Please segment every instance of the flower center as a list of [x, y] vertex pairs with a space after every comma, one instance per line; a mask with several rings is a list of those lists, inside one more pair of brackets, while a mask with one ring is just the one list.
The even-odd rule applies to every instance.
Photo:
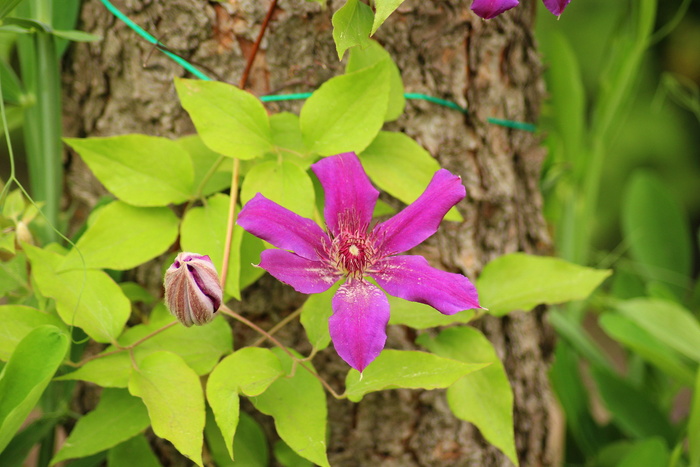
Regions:
[[375, 250], [371, 235], [367, 233], [367, 226], [360, 226], [357, 221], [355, 216], [350, 213], [343, 213], [346, 215], [340, 216], [339, 229], [337, 236], [333, 238], [330, 254], [332, 260], [338, 270], [349, 277], [358, 279], [362, 278], [369, 267], [374, 263], [375, 257]]

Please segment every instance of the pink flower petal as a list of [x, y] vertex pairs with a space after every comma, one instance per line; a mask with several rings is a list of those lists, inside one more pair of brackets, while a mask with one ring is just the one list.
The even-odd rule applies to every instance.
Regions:
[[549, 11], [556, 16], [560, 16], [571, 0], [543, 0], [544, 4]]
[[490, 19], [518, 5], [519, 4], [518, 0], [474, 0], [471, 7], [472, 11], [482, 18], [486, 19]]
[[477, 292], [473, 284], [465, 276], [436, 269], [430, 266], [425, 258], [421, 256], [404, 255], [387, 258], [375, 265], [380, 271], [370, 274], [386, 292], [394, 296], [408, 300], [426, 304], [435, 308], [443, 314], [451, 315], [463, 310], [475, 308], [480, 308]]
[[324, 240], [330, 246], [330, 241], [327, 235], [314, 221], [305, 218], [269, 200], [259, 193], [246, 204], [239, 214], [237, 222], [243, 229], [281, 249], [294, 251], [298, 255], [307, 259], [316, 260], [325, 256]]
[[371, 221], [374, 209], [379, 193], [371, 184], [360, 162], [355, 153], [351, 152], [324, 158], [312, 165], [311, 167], [324, 189], [325, 197], [324, 217], [329, 230], [334, 236], [339, 232], [339, 216], [344, 215], [346, 219], [351, 218], [357, 222], [361, 228], [366, 228]]
[[264, 269], [277, 279], [291, 286], [299, 292], [307, 294], [324, 292], [328, 289], [339, 279], [333, 274], [333, 270], [328, 268], [323, 262], [319, 261], [310, 260], [289, 252], [281, 250], [269, 249], [261, 252], [261, 260], [259, 267]]
[[443, 168], [436, 172], [427, 188], [419, 198], [399, 213], [391, 218], [375, 227], [375, 235], [378, 240], [380, 252], [385, 255], [395, 254], [409, 250], [422, 242], [436, 232], [442, 219], [451, 208], [465, 197], [466, 191], [459, 178]]
[[388, 300], [382, 291], [369, 283], [359, 280], [352, 280], [347, 282], [339, 288], [332, 300], [333, 314], [329, 320], [329, 327], [330, 335], [337, 353], [342, 359], [352, 367], [361, 372], [380, 354], [384, 347], [387, 338], [386, 328], [390, 315]]

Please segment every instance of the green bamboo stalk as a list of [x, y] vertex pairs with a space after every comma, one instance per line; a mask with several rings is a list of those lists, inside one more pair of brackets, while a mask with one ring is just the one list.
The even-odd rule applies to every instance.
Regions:
[[[33, 96], [35, 104], [25, 107], [24, 136], [32, 195], [36, 201], [44, 203], [43, 210], [48, 222], [39, 234], [43, 242], [47, 243], [58, 239], [54, 228], [58, 225], [63, 176], [61, 138], [60, 68], [53, 35], [45, 31], [37, 30], [32, 34], [18, 39], [22, 78], [28, 93]], [[28, 6], [28, 18], [51, 25], [51, 0], [30, 0], [22, 6]]]

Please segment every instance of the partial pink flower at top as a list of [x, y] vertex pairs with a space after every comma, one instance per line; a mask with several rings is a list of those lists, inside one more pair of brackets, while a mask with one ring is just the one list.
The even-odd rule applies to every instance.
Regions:
[[260, 266], [279, 280], [306, 294], [324, 292], [343, 277], [345, 281], [332, 298], [333, 314], [329, 321], [330, 335], [338, 355], [351, 366], [361, 372], [380, 354], [386, 342], [386, 328], [390, 315], [389, 304], [384, 292], [367, 280], [370, 276], [390, 295], [430, 305], [445, 314], [451, 315], [463, 310], [480, 307], [475, 287], [465, 276], [435, 269], [421, 256], [395, 256], [416, 246], [435, 233], [442, 219], [449, 209], [465, 197], [466, 191], [459, 177], [443, 169], [437, 171], [423, 194], [414, 202], [395, 216], [370, 228], [372, 216], [379, 192], [373, 187], [354, 153], [344, 153], [323, 159], [311, 166], [326, 193], [324, 215], [328, 232], [323, 231], [314, 221], [301, 217], [258, 194], [248, 202], [239, 215], [238, 222], [244, 229], [277, 247], [262, 252]]
[[[486, 19], [490, 19], [495, 17], [508, 10], [513, 8], [519, 4], [519, 0], [474, 0], [472, 4], [471, 8], [479, 17]], [[544, 4], [549, 11], [556, 16], [560, 16], [571, 0], [543, 0]]]
[[520, 1], [516, 0], [474, 0], [471, 8], [479, 17], [486, 19], [490, 19], [518, 5]]

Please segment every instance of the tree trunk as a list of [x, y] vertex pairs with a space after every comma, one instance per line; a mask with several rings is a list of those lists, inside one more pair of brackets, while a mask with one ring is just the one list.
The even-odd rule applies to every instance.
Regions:
[[[457, 206], [466, 220], [462, 224], [444, 223], [439, 233], [419, 249], [434, 265], [464, 273], [473, 280], [486, 262], [505, 253], [517, 251], [544, 252], [550, 245], [542, 215], [538, 179], [544, 153], [535, 134], [487, 124], [487, 117], [536, 122], [544, 93], [540, 64], [533, 37], [534, 4], [530, 1], [494, 20], [483, 21], [471, 13], [469, 0], [407, 0], [380, 29], [376, 37], [394, 57], [401, 71], [407, 92], [419, 92], [451, 100], [469, 108], [469, 115], [422, 101], [409, 101], [405, 114], [389, 127], [410, 134], [449, 170], [461, 175], [468, 197]], [[66, 130], [70, 136], [104, 136], [137, 132], [163, 136], [181, 136], [194, 131], [175, 94], [172, 77], [186, 75], [183, 70], [107, 12], [98, 0], [85, 1], [81, 29], [104, 36], [103, 42], [75, 45], [65, 66]], [[329, 456], [333, 466], [476, 466], [511, 465], [504, 455], [486, 443], [473, 426], [452, 416], [442, 391], [417, 391], [399, 390], [367, 395], [360, 404], [330, 400]], [[212, 76], [237, 84], [270, 2], [256, 0], [230, 0], [221, 3], [198, 0], [120, 0], [115, 5], [168, 46]], [[501, 319], [485, 318], [477, 324], [493, 342], [505, 366], [514, 390], [516, 446], [522, 466], [551, 465], [557, 463], [557, 418], [545, 371], [553, 345], [553, 335], [543, 322], [541, 312], [517, 313]], [[315, 3], [298, 0], [281, 0], [257, 56], [247, 88], [255, 94], [312, 91], [327, 79], [342, 72], [331, 36], [331, 15], [343, 2], [333, 1], [324, 11]], [[243, 310], [265, 324], [274, 323], [300, 304], [302, 297], [266, 277], [247, 294]], [[91, 207], [102, 189], [77, 156], [72, 158], [69, 176], [70, 197], [77, 203]], [[348, 368], [330, 351], [322, 352], [316, 366], [337, 377], [338, 387]], [[387, 348], [415, 348], [412, 331], [392, 325]], [[269, 110], [299, 110], [300, 103], [268, 105]], [[301, 329], [290, 329], [281, 336], [291, 341], [300, 338]], [[157, 285], [161, 279], [157, 274], [147, 281]]]

